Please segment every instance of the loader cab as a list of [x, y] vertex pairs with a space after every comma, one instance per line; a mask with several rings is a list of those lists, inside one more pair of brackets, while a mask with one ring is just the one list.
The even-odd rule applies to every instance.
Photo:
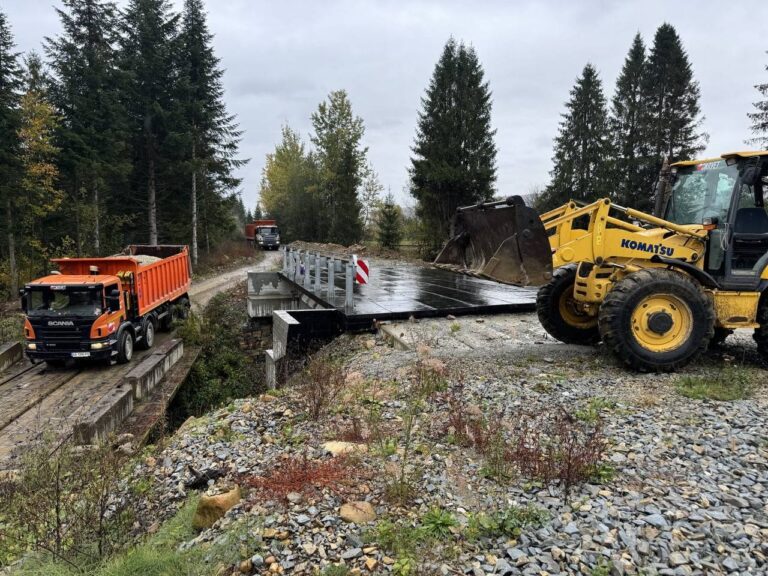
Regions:
[[706, 254], [705, 269], [727, 290], [755, 290], [761, 282], [761, 274], [768, 264], [768, 213], [766, 206], [768, 189], [768, 152], [730, 153], [717, 159], [677, 163], [672, 166], [672, 190], [665, 212], [666, 219], [679, 224], [703, 224], [711, 228]]

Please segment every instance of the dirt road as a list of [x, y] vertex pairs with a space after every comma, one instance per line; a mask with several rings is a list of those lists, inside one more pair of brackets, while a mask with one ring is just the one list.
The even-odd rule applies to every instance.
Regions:
[[194, 309], [197, 310], [204, 308], [211, 298], [221, 291], [225, 290], [246, 279], [246, 275], [248, 271], [265, 271], [276, 269], [279, 265], [281, 261], [281, 252], [266, 252], [263, 259], [255, 264], [250, 264], [214, 277], [208, 278], [198, 283], [194, 281], [189, 293]]

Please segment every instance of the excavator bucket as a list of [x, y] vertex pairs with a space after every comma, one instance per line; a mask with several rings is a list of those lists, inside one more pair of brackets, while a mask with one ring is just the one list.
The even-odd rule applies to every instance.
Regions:
[[552, 255], [547, 233], [536, 211], [526, 205], [521, 197], [513, 196], [505, 200], [485, 203], [458, 209], [452, 225], [452, 236], [434, 262], [437, 266], [502, 282], [521, 286], [546, 284], [552, 278]]

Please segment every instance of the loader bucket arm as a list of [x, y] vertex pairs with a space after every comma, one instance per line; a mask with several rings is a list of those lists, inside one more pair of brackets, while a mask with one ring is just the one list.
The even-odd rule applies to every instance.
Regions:
[[456, 213], [452, 226], [452, 236], [435, 260], [435, 265], [488, 278], [505, 283], [519, 285], [542, 285], [548, 282], [552, 275], [552, 254], [548, 235], [541, 220], [535, 210], [526, 206], [521, 197], [513, 196], [505, 200], [461, 208]]

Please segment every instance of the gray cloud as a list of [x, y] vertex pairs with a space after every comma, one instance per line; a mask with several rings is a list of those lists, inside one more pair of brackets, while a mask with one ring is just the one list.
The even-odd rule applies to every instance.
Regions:
[[[586, 62], [592, 62], [600, 71], [608, 98], [634, 34], [639, 30], [649, 45], [656, 27], [666, 20], [676, 26], [688, 52], [702, 93], [703, 127], [711, 136], [706, 155], [744, 148], [749, 124], [746, 115], [757, 95], [753, 85], [767, 81], [768, 43], [760, 33], [760, 23], [768, 21], [768, 2], [724, 3], [713, 0], [668, 2], [664, 0], [600, 1], [459, 1], [455, 0], [377, 1], [331, 0], [322, 1], [208, 0], [209, 21], [225, 72], [226, 101], [245, 131], [242, 153], [252, 161], [242, 170], [244, 199], [249, 206], [255, 204], [265, 154], [272, 150], [285, 122], [307, 137], [311, 129], [309, 116], [331, 89], [346, 88], [356, 111], [366, 121], [368, 154], [384, 185], [405, 202], [411, 201], [403, 191], [420, 101], [445, 41], [452, 35], [476, 47], [493, 92], [499, 168], [498, 189], [503, 194], [525, 192], [548, 181], [552, 143], [569, 90]], [[43, 35], [55, 35], [60, 27], [50, 0], [2, 0], [21, 50], [39, 49]]]

